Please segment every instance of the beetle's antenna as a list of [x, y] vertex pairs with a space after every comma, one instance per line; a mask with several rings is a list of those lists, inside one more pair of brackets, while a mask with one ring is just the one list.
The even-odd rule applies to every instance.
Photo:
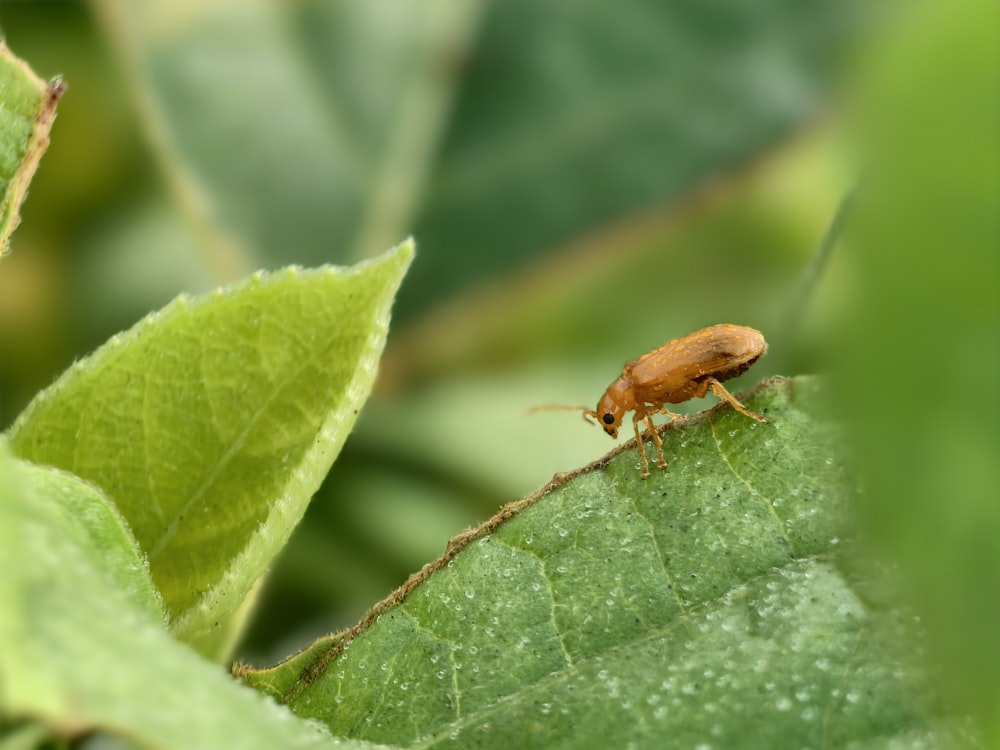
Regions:
[[584, 420], [589, 422], [593, 418], [594, 424], [598, 424], [598, 416], [595, 411], [587, 407], [567, 405], [544, 405], [529, 409], [527, 413], [532, 414], [544, 411], [562, 410], [565, 411], [579, 411], [583, 413]]

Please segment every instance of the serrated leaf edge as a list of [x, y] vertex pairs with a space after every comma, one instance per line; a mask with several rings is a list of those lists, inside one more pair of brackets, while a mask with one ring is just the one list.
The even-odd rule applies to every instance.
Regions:
[[[250, 587], [238, 585], [248, 562], [258, 558], [265, 547], [281, 549], [288, 541], [302, 512], [302, 506], [292, 499], [299, 494], [295, 489], [315, 481], [316, 469], [330, 462], [328, 455], [338, 455], [351, 430], [340, 429], [345, 421], [353, 424], [372, 390], [381, 353], [386, 343], [394, 298], [413, 253], [412, 241], [407, 241], [383, 256], [346, 268], [349, 275], [364, 273], [370, 266], [388, 262], [391, 253], [400, 252], [404, 254], [398, 274], [374, 312], [371, 331], [366, 338], [364, 350], [345, 390], [345, 397], [339, 409], [331, 412], [321, 426], [310, 449], [289, 476], [281, 496], [271, 504], [268, 515], [216, 583], [190, 608], [176, 617], [171, 624], [172, 629], [181, 639], [189, 641], [214, 627], [214, 623], [205, 623], [205, 619], [220, 611], [230, 611], [239, 606]], [[328, 272], [345, 273], [345, 269], [338, 267], [324, 267]], [[317, 490], [317, 485], [309, 491], [310, 496]], [[277, 529], [279, 534], [276, 541], [273, 531]]]
[[[504, 523], [576, 478], [605, 468], [620, 454], [636, 449], [635, 438], [621, 444], [600, 458], [580, 468], [567, 472], [557, 472], [548, 483], [522, 499], [506, 504], [490, 519], [449, 539], [446, 550], [442, 556], [424, 566], [383, 599], [374, 605], [358, 623], [340, 634], [340, 638], [314, 662], [305, 669], [296, 684], [280, 699], [285, 703], [291, 703], [309, 687], [349, 645], [356, 637], [374, 623], [385, 612], [400, 603], [415, 589], [437, 571], [445, 566], [459, 553], [475, 541], [491, 534]], [[670, 430], [680, 429], [711, 421], [716, 412], [730, 408], [726, 401], [721, 401], [710, 409], [657, 426], [657, 432], [661, 435]], [[777, 376], [762, 381], [755, 389], [738, 394], [738, 399], [743, 400], [773, 386], [812, 379], [809, 375], [792, 378]], [[255, 670], [241, 663], [233, 666], [234, 675], [242, 679]], [[285, 661], [301, 656], [301, 651]], [[303, 651], [312, 648], [311, 643]]]

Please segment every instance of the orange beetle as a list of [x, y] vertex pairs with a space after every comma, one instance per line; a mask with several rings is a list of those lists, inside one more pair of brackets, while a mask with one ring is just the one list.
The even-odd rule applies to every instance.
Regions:
[[577, 409], [582, 410], [585, 419], [594, 419], [612, 438], [616, 437], [625, 413], [634, 411], [633, 426], [642, 464], [641, 479], [649, 476], [647, 457], [639, 427], [640, 421], [644, 422], [656, 448], [658, 466], [665, 469], [666, 463], [662, 449], [662, 441], [652, 421], [652, 415], [661, 413], [675, 419], [682, 416], [669, 411], [665, 406], [705, 396], [709, 390], [717, 397], [725, 400], [744, 416], [766, 423], [767, 419], [746, 408], [720, 384], [743, 373], [767, 351], [767, 344], [762, 334], [753, 328], [728, 324], [721, 324], [699, 330], [670, 342], [625, 365], [623, 374], [610, 384], [594, 410], [584, 407], [541, 407]]

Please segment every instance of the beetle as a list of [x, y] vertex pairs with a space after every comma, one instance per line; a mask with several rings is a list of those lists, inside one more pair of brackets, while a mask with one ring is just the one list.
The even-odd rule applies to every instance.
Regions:
[[769, 422], [766, 418], [749, 410], [722, 386], [722, 382], [742, 374], [766, 352], [767, 344], [762, 334], [753, 328], [730, 324], [721, 324], [704, 328], [671, 341], [624, 366], [623, 374], [609, 385], [594, 410], [584, 407], [559, 406], [543, 408], [582, 410], [585, 421], [593, 420], [615, 439], [625, 414], [634, 410], [633, 426], [641, 461], [641, 480], [649, 476], [648, 462], [639, 425], [642, 421], [655, 445], [658, 467], [666, 468], [661, 439], [653, 424], [652, 416], [661, 413], [675, 420], [683, 416], [668, 410], [665, 405], [682, 403], [692, 398], [703, 398], [710, 390], [717, 397], [726, 401], [739, 413], [763, 423]]

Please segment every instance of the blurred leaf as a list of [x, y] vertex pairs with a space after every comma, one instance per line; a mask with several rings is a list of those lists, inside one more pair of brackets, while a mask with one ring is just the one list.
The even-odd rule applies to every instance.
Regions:
[[11, 444], [20, 457], [62, 468], [96, 484], [118, 505], [149, 559], [154, 580], [165, 601], [172, 628], [188, 642], [205, 636], [233, 613], [285, 542], [342, 446], [370, 390], [387, 331], [391, 301], [414, 252], [410, 242], [381, 258], [350, 269], [287, 270], [273, 275], [258, 274], [246, 282], [194, 300], [182, 297], [75, 365], [29, 405], [10, 430]]
[[0, 256], [7, 251], [11, 235], [20, 221], [20, 207], [27, 193], [28, 186], [49, 143], [49, 133], [55, 117], [57, 103], [64, 90], [64, 84], [58, 80], [48, 84], [38, 78], [24, 62], [13, 56], [5, 44], [0, 40], [0, 194]]
[[683, 199], [708, 180], [745, 163], [815, 114], [826, 100], [839, 62], [843, 59], [867, 4], [852, 1], [792, 3], [781, 0], [747, 3], [736, 0], [607, 3], [602, 0], [512, 0], [492, 4], [464, 79], [450, 131], [413, 230], [426, 250], [398, 304], [401, 317], [424, 310], [463, 288], [506, 272], [533, 257], [656, 206]]
[[[208, 664], [168, 635], [155, 605], [151, 612], [152, 590], [137, 551], [106, 500], [94, 489], [68, 474], [36, 468], [12, 458], [5, 442], [0, 441], [0, 582], [0, 675], [4, 689], [0, 698], [0, 717], [31, 717], [66, 739], [97, 729], [123, 735], [138, 746], [164, 748], [291, 748], [364, 747], [363, 743], [339, 743], [322, 735], [315, 726], [298, 720], [272, 702], [231, 682], [221, 669]], [[121, 588], [130, 577], [129, 592]]]
[[1000, 567], [1000, 403], [996, 395], [1000, 390], [1000, 137], [1000, 5], [976, 0], [958, 4], [939, 2], [913, 3], [862, 66], [856, 126], [869, 165], [860, 197], [852, 260], [858, 266], [856, 299], [841, 351], [845, 377], [842, 401], [855, 412], [866, 473], [864, 515], [874, 541], [907, 573], [910, 592], [932, 636], [934, 660], [943, 666], [942, 679], [954, 704], [974, 713], [989, 730], [988, 747], [1000, 747], [1000, 643], [995, 636], [1000, 613], [996, 574]]
[[671, 465], [642, 482], [638, 477], [634, 446], [579, 473], [558, 477], [542, 491], [508, 507], [484, 526], [454, 540], [449, 554], [416, 575], [341, 639], [328, 640], [269, 671], [241, 670], [242, 678], [288, 703], [299, 715], [324, 721], [335, 733], [373, 740], [427, 746], [527, 748], [579, 745], [693, 746], [703, 741], [725, 747], [840, 746], [852, 741], [934, 741], [941, 738], [930, 722], [931, 694], [907, 661], [915, 643], [901, 613], [877, 611], [859, 583], [837, 570], [835, 553], [843, 547], [850, 490], [837, 455], [838, 430], [820, 417], [820, 390], [816, 380], [774, 381], [747, 404], [773, 421], [759, 426], [725, 406], [663, 433]]
[[[830, 153], [830, 132], [826, 129], [766, 160], [747, 179], [731, 180], [721, 189], [688, 194], [683, 205], [616, 225], [575, 247], [469, 294], [441, 302], [437, 309], [400, 329], [384, 359], [385, 381], [389, 386], [429, 385], [447, 387], [449, 381], [485, 374], [501, 381], [515, 368], [564, 368], [574, 373], [561, 387], [535, 391], [534, 398], [566, 400], [567, 388], [590, 386], [582, 397], [589, 404], [625, 361], [690, 330], [724, 321], [750, 325], [763, 331], [774, 345], [774, 334], [786, 327], [782, 317], [788, 298], [844, 189], [844, 177], [817, 158]], [[807, 336], [794, 342], [798, 348], [775, 347], [765, 365], [774, 373], [816, 369], [816, 357], [789, 366], [803, 346], [823, 350], [823, 344]], [[780, 187], [796, 170], [807, 174], [792, 187]], [[836, 267], [822, 281], [827, 286], [839, 273]], [[536, 377], [527, 371], [519, 379]]]
[[45, 743], [51, 741], [50, 733], [41, 725], [28, 722], [6, 722], [0, 714], [0, 750], [35, 750], [51, 747]]
[[855, 33], [863, 2], [718, 1], [659, 4], [517, 0], [488, 4], [455, 0], [409, 3], [399, 0], [283, 3], [269, 2], [96, 3], [112, 41], [123, 52], [146, 116], [146, 125], [183, 205], [215, 233], [235, 237], [253, 264], [330, 261], [330, 247], [340, 250], [340, 260], [368, 255], [415, 228], [427, 249], [400, 301], [406, 314], [425, 309], [470, 284], [518, 266], [526, 259], [652, 205], [684, 196], [697, 184], [754, 156], [816, 112]]
[[136, 94], [144, 106], [146, 125], [183, 206], [216, 238], [234, 236], [248, 266], [344, 261], [370, 256], [404, 234], [440, 125], [452, 86], [446, 55], [460, 54], [475, 24], [479, 2], [436, 0], [414, 4], [400, 0], [282, 3], [265, 0], [230, 0], [212, 3], [161, 1], [138, 3], [95, 3], [113, 42], [118, 45], [134, 80]]

